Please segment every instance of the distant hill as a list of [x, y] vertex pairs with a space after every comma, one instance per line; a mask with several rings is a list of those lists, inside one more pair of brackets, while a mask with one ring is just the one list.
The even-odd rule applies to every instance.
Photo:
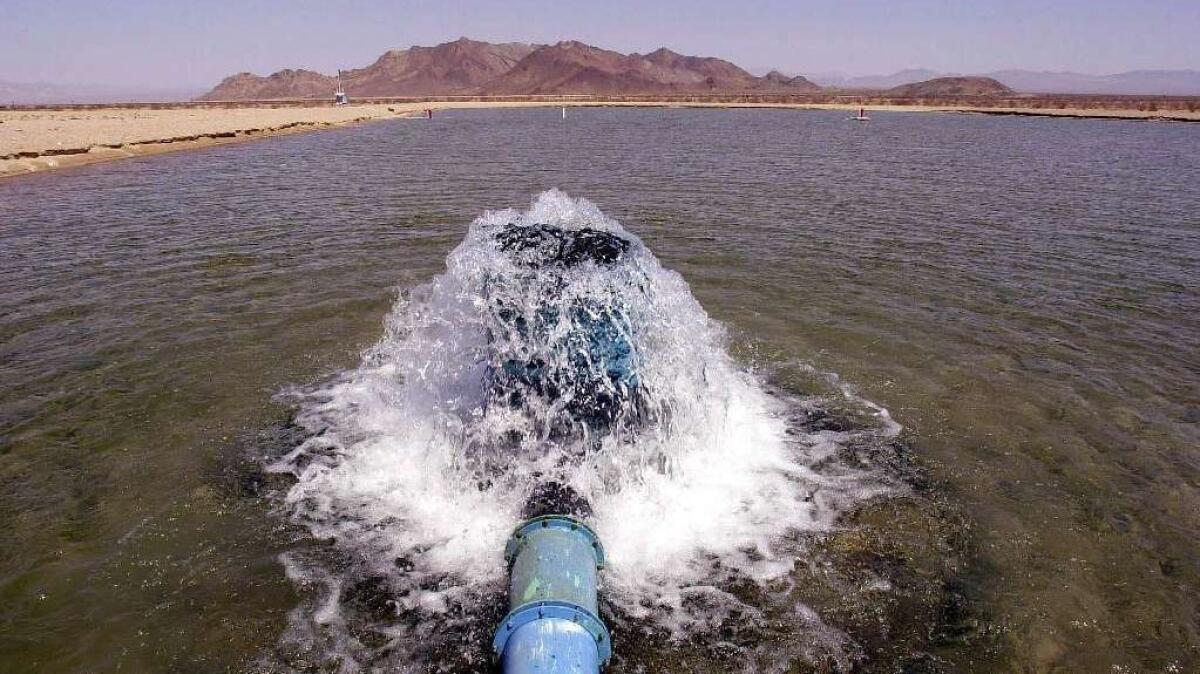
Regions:
[[[367, 97], [480, 94], [585, 94], [618, 95], [688, 93], [799, 93], [821, 89], [803, 77], [790, 77], [774, 72], [759, 78], [732, 63], [718, 58], [682, 55], [664, 48], [645, 55], [620, 53], [569, 40], [552, 45], [495, 44], [463, 38], [452, 43], [387, 52], [368, 67], [343, 72], [343, 83], [349, 95]], [[322, 98], [331, 96], [337, 82], [335, 77], [302, 70], [284, 70], [265, 77], [244, 73], [227, 78], [200, 100], [238, 100], [287, 98]]]
[[495, 44], [462, 38], [456, 41], [431, 47], [414, 47], [386, 52], [374, 64], [362, 69], [346, 71], [343, 75], [347, 92], [357, 96], [423, 95], [447, 95], [475, 93], [482, 87], [509, 71], [521, 60], [540, 46], [518, 43]]
[[886, 94], [898, 97], [923, 97], [928, 98], [950, 96], [1003, 96], [1015, 94], [1013, 90], [993, 78], [973, 76], [971, 77], [942, 77], [899, 86], [886, 90]]
[[[1107, 75], [1091, 75], [1069, 72], [1032, 71], [1015, 69], [983, 73], [979, 76], [992, 78], [1020, 93], [1096, 94], [1103, 95], [1155, 95], [1200, 96], [1200, 70], [1139, 70]], [[962, 76], [958, 73], [941, 73], [926, 69], [908, 69], [888, 75], [850, 77], [836, 73], [815, 75], [808, 75], [810, 79], [822, 86], [849, 89], [886, 89], [936, 78]]]
[[328, 98], [336, 88], [336, 78], [312, 71], [288, 69], [277, 72], [265, 77], [246, 72], [236, 74], [226, 78], [211, 91], [198, 99], [200, 100], [282, 99], [287, 98]]
[[766, 87], [772, 89], [799, 91], [820, 91], [822, 87], [803, 76], [792, 76], [786, 75], [776, 70], [772, 70], [763, 77], [766, 83]]

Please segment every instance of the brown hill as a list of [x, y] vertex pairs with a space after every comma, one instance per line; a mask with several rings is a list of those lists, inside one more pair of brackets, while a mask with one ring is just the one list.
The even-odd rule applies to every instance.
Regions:
[[493, 44], [462, 38], [456, 41], [431, 47], [413, 47], [409, 49], [388, 51], [369, 67], [345, 72], [343, 76], [347, 92], [354, 96], [420, 96], [465, 94], [476, 93], [485, 84], [510, 71], [516, 63], [533, 51], [536, 46], [519, 43]]
[[267, 77], [260, 76], [245, 72], [227, 77], [212, 90], [198, 100], [249, 100], [312, 98], [331, 98], [336, 88], [336, 79], [313, 71], [288, 69], [277, 72]]
[[[618, 95], [690, 93], [740, 93], [780, 88], [778, 83], [757, 77], [729, 62], [718, 58], [685, 56], [663, 48], [644, 56], [639, 54], [627, 55], [574, 41], [566, 41], [537, 49], [523, 59], [509, 72], [482, 88], [486, 94], [573, 94]], [[784, 87], [803, 91], [803, 83], [790, 81]]]
[[764, 77], [756, 77], [732, 63], [715, 57], [683, 56], [665, 48], [661, 48], [644, 57], [650, 62], [668, 68], [677, 73], [692, 73], [703, 77], [704, 88], [721, 92], [739, 93], [766, 90], [788, 92], [816, 91], [821, 88], [802, 76], [790, 77], [773, 70]]
[[[476, 93], [482, 85], [509, 71], [519, 60], [534, 50], [536, 46], [516, 43], [494, 44], [462, 39], [432, 47], [415, 47], [387, 52], [368, 67], [342, 72], [345, 89], [353, 96], [420, 96]], [[337, 86], [336, 78], [305, 70], [283, 70], [266, 77], [243, 73], [227, 78], [199, 100], [255, 100], [289, 98], [330, 98]]]
[[772, 70], [762, 78], [764, 87], [772, 91], [789, 92], [806, 92], [819, 91], [821, 87], [806, 78], [802, 76], [798, 76], [790, 77], [776, 70]]
[[[801, 93], [820, 89], [803, 77], [789, 77], [773, 71], [768, 77], [757, 77], [732, 63], [718, 58], [681, 55], [663, 47], [647, 55], [618, 53], [570, 40], [546, 46], [515, 43], [495, 44], [463, 38], [452, 43], [387, 52], [368, 67], [343, 72], [343, 82], [350, 97], [426, 96], [466, 94], [574, 94], [619, 95], [691, 93]], [[284, 70], [267, 77], [244, 73], [227, 78], [200, 100], [246, 100], [284, 98], [320, 98], [332, 96], [337, 79], [309, 71]]]
[[758, 78], [732, 63], [713, 57], [699, 57], [682, 55], [665, 48], [661, 48], [643, 57], [649, 62], [667, 70], [682, 80], [695, 82], [707, 88], [724, 89], [753, 89], [758, 83]]
[[900, 86], [889, 89], [884, 93], [893, 96], [900, 97], [929, 98], [943, 96], [1001, 96], [1014, 95], [1014, 91], [993, 78], [974, 76], [972, 77], [942, 77]]
[[507, 73], [488, 84], [485, 89], [488, 94], [616, 94], [633, 89], [648, 87], [650, 81], [655, 78], [657, 68], [644, 59], [594, 47], [575, 41], [566, 41], [537, 49], [519, 62]]

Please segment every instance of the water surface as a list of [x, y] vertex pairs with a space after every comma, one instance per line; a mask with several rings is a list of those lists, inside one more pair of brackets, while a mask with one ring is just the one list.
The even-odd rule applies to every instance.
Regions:
[[[19, 671], [234, 671], [329, 666], [330, 644], [300, 646], [282, 639], [321, 588], [287, 579], [279, 557], [321, 545], [279, 513], [281, 485], [260, 470], [264, 460], [298, 444], [288, 389], [310, 387], [357, 366], [362, 350], [378, 342], [397, 293], [433, 279], [483, 209], [517, 207], [552, 186], [589, 199], [642, 239], [664, 265], [680, 272], [707, 313], [728, 328], [733, 355], [766, 383], [840, 413], [838, 382], [887, 409], [905, 429], [894, 460], [871, 453], [877, 468], [909, 483], [911, 492], [849, 509], [837, 530], [799, 546], [789, 599], [813, 612], [722, 637], [727, 653], [709, 644], [689, 667], [726, 671], [776, 642], [799, 641], [818, 619], [845, 639], [793, 657], [795, 668], [854, 667], [871, 671], [1192, 671], [1200, 658], [1200, 290], [1200, 137], [1190, 125], [881, 113], [868, 125], [847, 123], [843, 113], [757, 110], [578, 110], [564, 120], [550, 110], [455, 112], [33, 176], [0, 182], [0, 632], [0, 669]], [[617, 620], [630, 654], [614, 667], [661, 666], [678, 644], [630, 637], [637, 624]]]

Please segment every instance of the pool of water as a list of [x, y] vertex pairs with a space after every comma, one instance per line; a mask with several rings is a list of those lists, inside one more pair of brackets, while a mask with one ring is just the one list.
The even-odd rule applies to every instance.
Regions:
[[[0, 181], [0, 665], [15, 671], [321, 671], [348, 666], [463, 667], [453, 643], [420, 652], [387, 636], [405, 618], [361, 577], [339, 597], [342, 632], [319, 620], [329, 583], [283, 562], [300, 559], [342, 581], [363, 559], [295, 522], [285, 503], [291, 482], [263, 468], [305, 440], [298, 399], [361, 366], [363, 352], [381, 341], [398, 296], [436, 279], [476, 218], [489, 209], [524, 208], [550, 187], [587, 199], [643, 242], [726, 334], [725, 350], [766, 391], [799, 401], [804, 432], [859, 433], [862, 412], [882, 405], [904, 429], [898, 437], [839, 449], [840, 466], [861, 462], [890, 485], [888, 494], [845, 504], [833, 528], [774, 543], [792, 570], [759, 585], [732, 578], [719, 589], [747, 608], [737, 615], [711, 607], [712, 624], [681, 641], [658, 619], [617, 603], [608, 609], [619, 654], [612, 670], [727, 671], [758, 662], [799, 671], [1193, 671], [1200, 662], [1200, 138], [1193, 125], [936, 114], [877, 114], [869, 125], [849, 123], [840, 112], [763, 110], [578, 110], [566, 119], [550, 110], [460, 111]], [[495, 618], [478, 607], [452, 633], [468, 639]]]

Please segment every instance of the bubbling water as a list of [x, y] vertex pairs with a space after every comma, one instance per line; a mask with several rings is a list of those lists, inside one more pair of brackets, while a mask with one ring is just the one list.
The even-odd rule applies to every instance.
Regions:
[[[539, 195], [528, 212], [489, 211], [472, 224], [462, 243], [447, 257], [446, 272], [400, 299], [386, 320], [385, 334], [356, 368], [315, 389], [302, 392], [297, 420], [309, 439], [273, 466], [297, 478], [284, 499], [289, 515], [341, 551], [341, 566], [289, 558], [292, 577], [325, 583], [327, 595], [293, 620], [336, 628], [344, 574], [381, 579], [395, 620], [386, 630], [396, 650], [418, 637], [414, 625], [469, 613], [504, 581], [502, 550], [529, 494], [549, 480], [568, 486], [590, 503], [593, 523], [609, 553], [602, 594], [614, 609], [680, 637], [703, 630], [719, 607], [687, 600], [701, 589], [729, 603], [738, 601], [715, 587], [714, 567], [763, 584], [790, 572], [796, 552], [779, 541], [829, 529], [848, 505], [883, 488], [834, 460], [845, 433], [804, 431], [788, 421], [804, 403], [771, 391], [727, 354], [725, 332], [705, 313], [680, 275], [663, 267], [640, 240], [589, 202], [554, 190]], [[527, 250], [543, 245], [549, 231], [556, 242], [568, 235], [623, 241], [618, 252], [586, 259], [531, 261]], [[599, 331], [621, 348], [598, 349], [588, 340]], [[542, 238], [515, 251], [505, 243], [514, 231], [523, 240]], [[873, 410], [889, 430], [886, 410]]]

